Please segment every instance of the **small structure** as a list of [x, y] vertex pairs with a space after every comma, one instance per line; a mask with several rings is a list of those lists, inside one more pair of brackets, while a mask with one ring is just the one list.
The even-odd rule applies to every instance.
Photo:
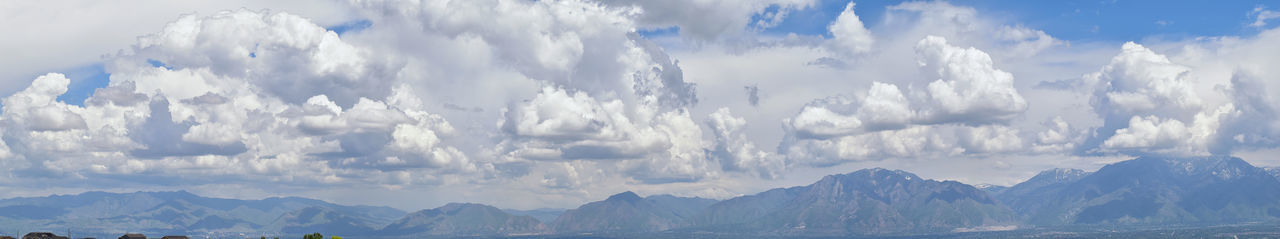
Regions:
[[160, 239], [191, 239], [187, 236], [175, 236], [171, 235], [169, 236], [165, 236]]
[[141, 234], [129, 233], [131, 234], [126, 234], [118, 238], [119, 239], [147, 239], [147, 237], [145, 235]]
[[22, 239], [69, 239], [68, 237], [60, 236], [58, 236], [50, 232], [32, 232], [23, 236]]

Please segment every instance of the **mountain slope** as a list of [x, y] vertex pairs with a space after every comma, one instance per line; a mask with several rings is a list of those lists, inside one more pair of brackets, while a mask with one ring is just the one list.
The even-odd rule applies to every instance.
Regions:
[[610, 196], [606, 200], [589, 203], [575, 209], [567, 210], [551, 224], [554, 231], [558, 233], [593, 232], [608, 232], [612, 233], [631, 232], [654, 232], [677, 228], [685, 224], [686, 220], [699, 213], [710, 205], [717, 201], [708, 199], [679, 197], [667, 195], [660, 195], [643, 198], [629, 191]]
[[1045, 225], [1106, 223], [1111, 224], [1161, 224], [1237, 222], [1244, 221], [1275, 220], [1280, 214], [1280, 181], [1263, 169], [1255, 167], [1238, 158], [1217, 156], [1213, 157], [1178, 158], [1166, 157], [1142, 157], [1105, 166], [1096, 172], [1082, 178], [1058, 187], [1044, 187], [1034, 190], [1028, 195], [1039, 195], [1034, 197], [1010, 198], [1014, 205], [1028, 205], [1016, 207], [1031, 223]]
[[516, 235], [521, 234], [538, 234], [545, 233], [547, 228], [542, 223], [530, 216], [514, 216], [492, 206], [468, 203], [450, 203], [442, 207], [414, 212], [394, 222], [380, 230], [380, 234], [387, 235], [425, 235], [458, 236]]
[[552, 222], [563, 213], [566, 209], [543, 208], [538, 209], [528, 210], [503, 209], [503, 211], [516, 216], [528, 216], [532, 217], [545, 224]]
[[322, 232], [333, 234], [350, 236], [355, 235], [369, 235], [375, 229], [363, 221], [326, 207], [315, 206], [301, 209], [282, 215], [272, 223], [262, 228], [265, 231], [279, 232], [289, 234], [302, 234], [318, 232]]
[[904, 171], [888, 170], [876, 168], [857, 171], [849, 174], [830, 175], [813, 184], [802, 187], [770, 190], [760, 194], [732, 199], [716, 204], [694, 220], [695, 226], [709, 230], [794, 235], [861, 235], [904, 234], [928, 232], [943, 232], [966, 228], [1015, 224], [1015, 213], [979, 189], [958, 182], [926, 180]]
[[705, 226], [732, 225], [744, 223], [760, 218], [778, 209], [795, 198], [802, 192], [807, 190], [807, 187], [793, 187], [791, 188], [783, 188], [773, 189], [757, 194], [744, 196], [733, 198], [711, 205], [702, 213], [695, 216], [690, 220], [690, 224], [697, 226]]
[[1275, 177], [1280, 178], [1280, 167], [1265, 167], [1264, 170], [1270, 174]]
[[987, 184], [978, 184], [973, 186], [987, 193], [991, 196], [996, 196], [1002, 193], [1011, 187], [1006, 186]]
[[369, 225], [382, 225], [402, 216], [404, 212], [393, 208], [383, 207], [338, 205], [318, 200], [293, 197], [246, 200], [202, 197], [183, 191], [171, 192], [145, 192], [123, 193], [90, 192], [74, 195], [57, 195], [45, 197], [16, 198], [0, 200], [0, 230], [47, 228], [51, 229], [72, 227], [87, 231], [112, 232], [122, 230], [153, 233], [247, 232], [259, 232], [285, 214], [311, 207], [323, 207]]
[[993, 194], [1007, 206], [1018, 212], [1035, 211], [1042, 205], [1042, 202], [1054, 200], [1055, 195], [1046, 192], [1054, 192], [1064, 187], [1089, 175], [1090, 173], [1077, 169], [1070, 169], [1056, 168], [1043, 171], [1024, 182], [1015, 185], [1004, 190], [1000, 194]]

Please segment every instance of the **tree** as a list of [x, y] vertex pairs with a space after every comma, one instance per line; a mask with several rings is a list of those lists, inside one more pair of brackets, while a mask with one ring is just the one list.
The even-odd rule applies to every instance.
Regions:
[[331, 236], [331, 239], [343, 239], [343, 237], [339, 236]]
[[303, 239], [323, 239], [323, 235], [320, 233], [312, 233], [314, 234], [310, 234], [304, 235]]

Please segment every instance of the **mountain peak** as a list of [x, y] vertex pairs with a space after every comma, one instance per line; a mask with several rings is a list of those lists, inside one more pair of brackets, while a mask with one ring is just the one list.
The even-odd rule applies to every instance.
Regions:
[[471, 203], [467, 203], [451, 202], [452, 203], [448, 203], [445, 205], [438, 208], [445, 211], [451, 211], [464, 208], [477, 207], [490, 207], [490, 206], [482, 204]]
[[1055, 168], [1042, 171], [1027, 181], [1040, 181], [1042, 180], [1052, 182], [1057, 182], [1072, 181], [1080, 178], [1088, 174], [1088, 173], [1083, 170], [1078, 169], [1060, 168]]
[[1280, 178], [1280, 167], [1273, 166], [1271, 167], [1267, 167], [1263, 168], [1265, 171], [1275, 177]]
[[1008, 187], [1006, 186], [997, 185], [991, 184], [984, 183], [980, 184], [973, 185], [975, 188], [982, 189], [997, 188]]
[[632, 202], [642, 200], [642, 198], [638, 195], [631, 191], [627, 191], [625, 192], [616, 194], [611, 196], [606, 199], [606, 201], [625, 201]]
[[875, 168], [871, 168], [859, 170], [848, 174], [830, 175], [828, 177], [837, 177], [841, 178], [848, 177], [858, 177], [881, 178], [897, 177], [907, 181], [913, 180], [924, 179], [914, 174], [901, 170], [893, 170], [877, 167]]
[[1256, 167], [1240, 158], [1227, 156], [1174, 157], [1144, 156], [1124, 163], [1132, 164], [1136, 167], [1149, 167], [1154, 166], [1167, 167], [1174, 173], [1185, 175], [1199, 175], [1215, 177], [1221, 179], [1230, 179], [1258, 174], [1266, 174], [1265, 170]]

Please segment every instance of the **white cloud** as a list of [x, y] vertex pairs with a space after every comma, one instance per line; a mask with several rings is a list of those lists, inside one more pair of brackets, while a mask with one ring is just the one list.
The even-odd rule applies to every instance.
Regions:
[[[393, 57], [373, 57], [371, 52], [342, 41], [337, 34], [299, 16], [283, 13], [255, 12], [243, 10], [221, 13], [205, 19], [189, 14], [169, 24], [160, 32], [140, 37], [133, 53], [120, 56], [108, 66], [113, 74], [134, 78], [142, 92], [148, 93], [155, 89], [163, 89], [169, 96], [184, 99], [204, 94], [213, 87], [225, 88], [239, 82], [215, 78], [237, 78], [288, 103], [302, 103], [313, 95], [324, 94], [341, 106], [350, 107], [360, 98], [381, 99], [389, 94], [393, 78], [402, 64]], [[168, 68], [149, 67], [149, 61], [158, 61]], [[161, 77], [145, 77], [154, 71], [164, 72]], [[168, 79], [175, 77], [189, 78], [180, 83]]]
[[1009, 51], [1015, 56], [1022, 57], [1030, 57], [1052, 47], [1066, 44], [1065, 42], [1054, 38], [1042, 31], [1019, 26], [1014, 27], [1008, 26], [1002, 26], [996, 33], [997, 38], [1013, 45]]
[[813, 102], [805, 106], [794, 117], [784, 120], [784, 131], [788, 132], [779, 150], [791, 160], [822, 165], [836, 164], [841, 161], [879, 159], [895, 157], [909, 158], [924, 155], [951, 155], [963, 152], [973, 154], [1013, 152], [1025, 148], [1019, 130], [1003, 125], [1027, 110], [1028, 104], [1015, 87], [1012, 74], [995, 68], [988, 54], [974, 48], [961, 48], [950, 45], [942, 37], [928, 36], [916, 43], [914, 50], [923, 75], [932, 76], [934, 80], [917, 80], [928, 83], [924, 89], [909, 89], [905, 95], [896, 85], [874, 81], [860, 100], [852, 100], [845, 97], [834, 97]]
[[1155, 116], [1140, 117], [1134, 116], [1130, 120], [1128, 128], [1120, 129], [1116, 131], [1115, 135], [1105, 141], [1103, 146], [1109, 148], [1151, 148], [1156, 149], [1169, 148], [1177, 145], [1181, 142], [1189, 139], [1191, 134], [1186, 125], [1177, 120], [1162, 120]]
[[1202, 107], [1201, 98], [1192, 89], [1191, 79], [1187, 79], [1187, 72], [1191, 70], [1184, 66], [1172, 63], [1167, 57], [1157, 54], [1138, 44], [1130, 42], [1124, 44], [1121, 53], [1112, 59], [1111, 63], [1098, 72], [1084, 76], [1085, 83], [1095, 91], [1095, 101], [1099, 102], [1099, 110], [1105, 110], [1115, 114], [1135, 114], [1158, 113], [1166, 117], [1186, 117], [1199, 111]]
[[857, 117], [864, 120], [867, 128], [871, 130], [894, 129], [902, 128], [910, 124], [915, 112], [911, 110], [908, 100], [899, 89], [895, 85], [878, 82], [873, 82], [867, 96], [859, 108], [856, 113]]
[[[527, 195], [534, 200], [520, 205], [572, 205], [617, 190], [726, 196], [771, 187], [807, 183], [812, 176], [874, 166], [941, 172], [952, 179], [981, 181], [992, 174], [1004, 183], [1023, 176], [1020, 171], [1099, 162], [1061, 155], [1071, 153], [1114, 155], [1152, 152], [1176, 154], [1232, 153], [1239, 149], [1270, 148], [1280, 142], [1274, 83], [1277, 30], [1264, 30], [1254, 37], [1198, 38], [1181, 42], [1129, 43], [1107, 63], [1117, 44], [1094, 42], [1070, 44], [1045, 32], [985, 16], [973, 8], [942, 2], [911, 2], [890, 6], [873, 25], [865, 25], [849, 2], [833, 23], [820, 23], [833, 37], [759, 34], [801, 9], [824, 3], [807, 0], [722, 1], [407, 1], [351, 0], [349, 8], [370, 22], [369, 27], [337, 35], [323, 28], [353, 18], [243, 10], [182, 16], [161, 29], [150, 25], [134, 47], [102, 58], [111, 81], [78, 107], [55, 100], [79, 81], [52, 73], [27, 84], [4, 84], [23, 91], [5, 97], [0, 118], [0, 162], [16, 182], [37, 177], [105, 188], [150, 184], [135, 179], [188, 174], [208, 181], [174, 179], [177, 186], [328, 191], [333, 188], [388, 194], [431, 192], [424, 200], [469, 200], [455, 195]], [[1035, 83], [1085, 74], [1074, 92], [1032, 88]], [[677, 27], [684, 41], [646, 38], [635, 31]], [[20, 48], [18, 61], [46, 59]], [[1268, 17], [1258, 9], [1251, 17], [1265, 27]], [[748, 86], [748, 101], [742, 101], [742, 86]], [[1033, 153], [1037, 160], [1017, 160]]]
[[798, 164], [821, 166], [832, 166], [850, 161], [873, 160], [881, 160], [891, 158], [909, 158], [924, 155], [942, 155], [946, 156], [962, 154], [965, 150], [956, 146], [954, 137], [941, 134], [939, 126], [919, 125], [897, 130], [887, 130], [839, 137], [828, 140], [802, 139], [788, 139], [779, 151], [789, 159]]
[[1233, 105], [1227, 104], [1214, 111], [1198, 113], [1190, 124], [1174, 119], [1162, 119], [1156, 116], [1149, 116], [1143, 117], [1133, 116], [1128, 123], [1128, 127], [1116, 130], [1114, 135], [1103, 142], [1102, 148], [1110, 150], [1137, 149], [1145, 151], [1164, 152], [1171, 151], [1177, 153], [1202, 154], [1207, 153], [1207, 148], [1219, 128], [1223, 118], [1228, 117], [1237, 112]]
[[36, 131], [62, 131], [76, 129], [86, 129], [86, 124], [84, 118], [74, 111], [80, 111], [81, 108], [56, 101], [56, 97], [66, 92], [70, 81], [63, 74], [51, 73], [38, 78], [26, 89], [9, 96], [3, 99], [4, 108], [3, 113], [4, 118], [10, 121], [18, 127]]
[[709, 116], [706, 122], [714, 136], [715, 142], [710, 151], [711, 157], [717, 158], [722, 167], [727, 171], [743, 171], [750, 172], [765, 178], [778, 178], [786, 168], [785, 159], [779, 156], [756, 148], [755, 144], [747, 139], [744, 129], [747, 123], [745, 119], [733, 116], [728, 108], [720, 108]]
[[[737, 36], [748, 30], [772, 27], [786, 17], [790, 11], [811, 6], [814, 0], [704, 0], [694, 1], [672, 0], [626, 0], [618, 1], [604, 0], [600, 3], [612, 6], [634, 6], [640, 9], [635, 18], [640, 27], [652, 29], [660, 29], [674, 26], [679, 28], [680, 34], [691, 38], [706, 41], [711, 41], [726, 36]], [[760, 20], [751, 23], [753, 16], [760, 16]], [[771, 7], [777, 7], [775, 11], [765, 11]]]
[[226, 124], [212, 123], [208, 124], [200, 124], [190, 127], [186, 133], [182, 134], [181, 139], [187, 142], [223, 146], [242, 141], [239, 133], [239, 129]]
[[807, 106], [802, 109], [800, 113], [791, 118], [785, 124], [806, 138], [828, 138], [853, 134], [861, 132], [862, 121], [854, 116], [848, 116], [834, 112], [827, 108], [822, 106]]
[[1267, 21], [1273, 19], [1280, 18], [1280, 12], [1278, 12], [1267, 10], [1262, 6], [1258, 6], [1253, 9], [1248, 15], [1252, 16], [1255, 21], [1249, 25], [1253, 27], [1260, 28], [1267, 26]]
[[1022, 139], [1018, 136], [1019, 130], [1010, 127], [997, 125], [987, 125], [983, 126], [962, 128], [958, 131], [959, 137], [959, 145], [968, 153], [994, 153], [1017, 152], [1024, 148]]
[[604, 102], [598, 102], [584, 92], [575, 92], [571, 93], [563, 89], [546, 87], [534, 99], [508, 112], [506, 121], [500, 122], [507, 132], [517, 136], [560, 139], [567, 140], [586, 140], [590, 139], [615, 140], [625, 137], [622, 127], [627, 127], [631, 124], [623, 111], [624, 106], [620, 100], [615, 100]]
[[1041, 153], [1053, 153], [1068, 152], [1076, 147], [1083, 138], [1084, 132], [1073, 127], [1060, 116], [1056, 116], [1050, 120], [1042, 123], [1046, 130], [1037, 133], [1033, 147], [1033, 151]]
[[[0, 49], [6, 56], [0, 60], [0, 95], [7, 95], [19, 90], [32, 78], [50, 71], [72, 69], [101, 62], [103, 55], [129, 49], [129, 45], [136, 42], [138, 36], [153, 33], [182, 14], [213, 15], [219, 11], [243, 8], [254, 10], [265, 9], [284, 11], [303, 16], [324, 26], [332, 26], [353, 20], [357, 17], [339, 1], [284, 0], [280, 1], [259, 1], [239, 0], [217, 1], [182, 1], [148, 0], [133, 1], [128, 4], [113, 1], [89, 2], [70, 0], [50, 0], [35, 2], [8, 1], [0, 3], [0, 22], [24, 24], [0, 24], [0, 31], [12, 36], [40, 36], [36, 37], [9, 37]], [[74, 84], [86, 79], [72, 79]]]
[[1006, 121], [1026, 110], [1029, 105], [1013, 86], [1014, 77], [1010, 73], [994, 68], [991, 58], [985, 53], [974, 48], [962, 48], [949, 45], [945, 38], [929, 36], [917, 42], [916, 53], [921, 66], [937, 70], [933, 72], [939, 79], [927, 84], [927, 106], [920, 111], [923, 122], [935, 123], [942, 122], [974, 122], [978, 123]]
[[[395, 183], [399, 185], [437, 183], [435, 179], [415, 176], [425, 172], [440, 174], [484, 174], [494, 169], [485, 162], [477, 162], [441, 139], [452, 136], [454, 129], [440, 116], [425, 112], [409, 86], [395, 83], [396, 63], [367, 58], [368, 51], [341, 41], [336, 35], [303, 18], [287, 14], [243, 10], [223, 12], [205, 18], [185, 16], [156, 34], [141, 37], [135, 50], [107, 58], [111, 81], [108, 87], [96, 90], [83, 108], [54, 100], [66, 91], [70, 80], [57, 73], [37, 78], [29, 88], [4, 99], [5, 156], [28, 160], [28, 171], [40, 171], [70, 179], [84, 179], [106, 174], [153, 174], [165, 172], [223, 178], [233, 181], [258, 179], [291, 184]], [[346, 109], [328, 93], [349, 99]], [[163, 66], [152, 66], [148, 61], [161, 61]], [[407, 169], [415, 169], [416, 173], [401, 173]]]
[[558, 160], [594, 159], [619, 160], [622, 168], [634, 177], [658, 181], [669, 180], [683, 181], [700, 179], [711, 174], [710, 165], [703, 152], [701, 130], [692, 120], [686, 110], [678, 109], [660, 113], [655, 105], [641, 105], [630, 109], [620, 100], [599, 100], [580, 91], [571, 93], [567, 90], [547, 86], [534, 99], [513, 106], [505, 112], [505, 119], [498, 123], [508, 137], [498, 145], [501, 155], [510, 159]]
[[1216, 135], [1221, 117], [1233, 114], [1234, 106], [1229, 103], [1220, 106], [1216, 109], [1208, 108], [1204, 99], [1195, 89], [1202, 79], [1194, 75], [1190, 67], [1172, 62], [1164, 55], [1158, 54], [1139, 44], [1129, 42], [1122, 45], [1122, 51], [1112, 59], [1110, 63], [1097, 72], [1084, 75], [1081, 86], [1093, 95], [1090, 104], [1104, 123], [1084, 146], [1087, 150], [1093, 147], [1108, 151], [1118, 150], [1144, 152], [1149, 151], [1184, 154], [1204, 154], [1211, 143], [1208, 139]]
[[866, 28], [854, 11], [855, 2], [851, 2], [846, 5], [844, 10], [828, 28], [833, 37], [830, 41], [835, 47], [836, 51], [849, 55], [864, 53], [871, 51], [875, 40], [873, 35]]

